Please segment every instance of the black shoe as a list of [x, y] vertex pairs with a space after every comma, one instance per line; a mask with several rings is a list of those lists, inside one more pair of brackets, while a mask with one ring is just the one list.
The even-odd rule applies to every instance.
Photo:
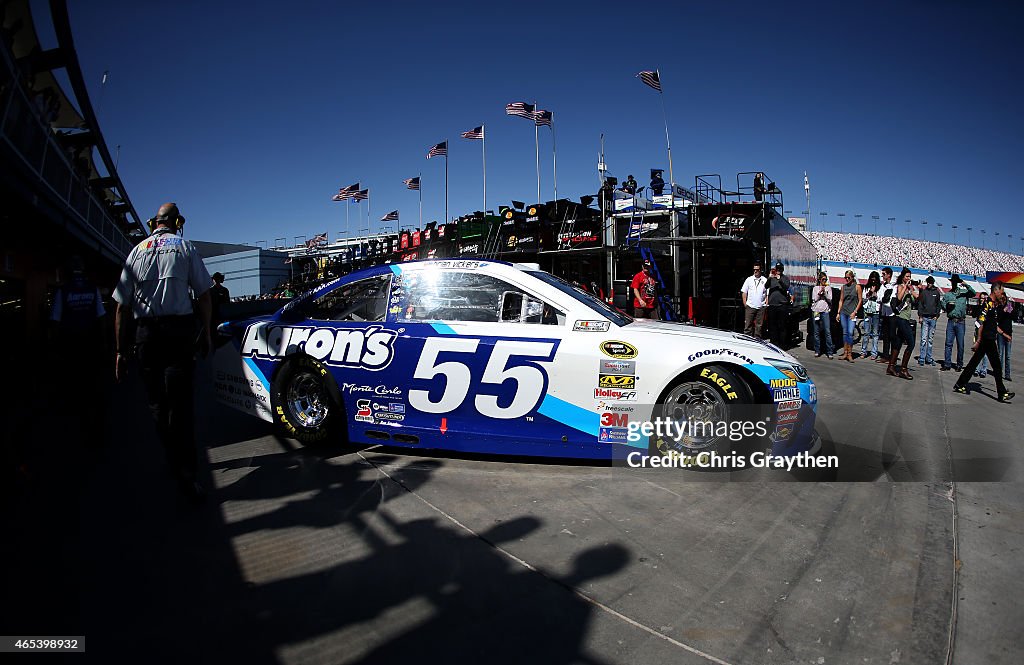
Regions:
[[953, 388], [953, 392], [963, 394], [968, 394], [967, 388], [964, 386], [954, 385]]
[[940, 366], [940, 371], [948, 371], [952, 368], [948, 365], [944, 364]]
[[999, 396], [999, 401], [1004, 403], [1008, 402], [1014, 398], [1015, 393], [1011, 391], [1007, 391]]

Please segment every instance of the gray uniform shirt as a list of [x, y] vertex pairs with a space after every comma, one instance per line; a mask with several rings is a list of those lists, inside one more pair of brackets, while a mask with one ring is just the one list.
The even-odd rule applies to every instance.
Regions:
[[117, 303], [131, 307], [135, 318], [189, 315], [193, 313], [192, 297], [198, 297], [211, 288], [212, 280], [199, 254], [192, 244], [168, 230], [161, 229], [137, 245], [130, 252], [113, 296]]

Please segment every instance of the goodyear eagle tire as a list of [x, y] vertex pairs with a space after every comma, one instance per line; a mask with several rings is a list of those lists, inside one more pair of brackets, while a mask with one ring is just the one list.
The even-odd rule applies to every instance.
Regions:
[[287, 362], [279, 371], [273, 382], [271, 398], [275, 424], [283, 436], [296, 439], [305, 445], [319, 445], [338, 440], [344, 433], [344, 414], [342, 404], [332, 377], [324, 366], [312, 358], [302, 355]]
[[[678, 437], [652, 435], [649, 452], [666, 456], [681, 455], [695, 468], [705, 468], [711, 453], [726, 457], [734, 451], [740, 452], [738, 444], [722, 431], [722, 422], [728, 432], [732, 422], [750, 418], [754, 408], [741, 408], [755, 403], [751, 390], [744, 380], [728, 368], [720, 365], [708, 365], [685, 375], [666, 389], [655, 405], [654, 416], [681, 425], [691, 423], [688, 433]], [[713, 422], [711, 428], [694, 428], [692, 423]]]

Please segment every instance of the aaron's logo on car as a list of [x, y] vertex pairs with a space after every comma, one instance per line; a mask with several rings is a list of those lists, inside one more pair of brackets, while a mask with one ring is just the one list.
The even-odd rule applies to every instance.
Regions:
[[278, 326], [261, 323], [250, 326], [246, 331], [242, 344], [241, 355], [263, 358], [279, 358], [298, 348], [313, 358], [334, 366], [357, 367], [368, 370], [379, 370], [388, 366], [394, 358], [394, 343], [398, 336], [396, 332], [373, 326], [363, 329], [342, 329]]
[[599, 387], [606, 388], [611, 388], [634, 389], [636, 386], [636, 376], [604, 374], [599, 374]]
[[607, 356], [618, 359], [629, 359], [636, 358], [638, 354], [638, 350], [630, 344], [620, 341], [610, 340], [603, 342], [600, 346], [600, 350]]

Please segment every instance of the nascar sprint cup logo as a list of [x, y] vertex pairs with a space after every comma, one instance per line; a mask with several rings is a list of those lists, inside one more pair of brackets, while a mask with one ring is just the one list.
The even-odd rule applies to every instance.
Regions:
[[246, 331], [241, 350], [241, 356], [253, 356], [264, 359], [280, 358], [300, 350], [314, 358], [335, 366], [346, 367], [357, 367], [373, 371], [386, 368], [394, 358], [394, 344], [398, 333], [375, 326], [364, 329], [339, 329], [304, 327], [276, 326], [260, 323], [250, 326]]

